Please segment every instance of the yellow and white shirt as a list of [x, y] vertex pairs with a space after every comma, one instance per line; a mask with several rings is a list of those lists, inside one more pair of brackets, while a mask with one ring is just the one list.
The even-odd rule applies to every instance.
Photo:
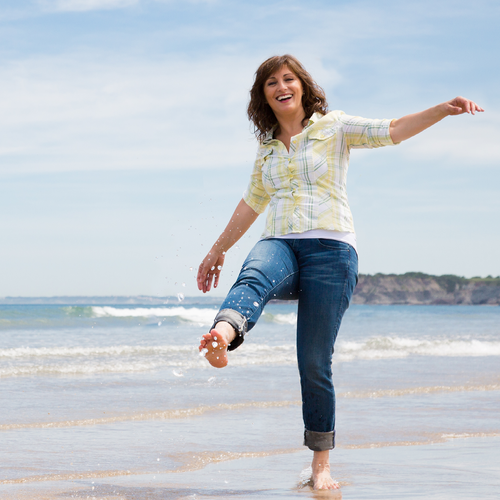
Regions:
[[325, 115], [315, 113], [301, 133], [292, 137], [289, 152], [281, 141], [273, 138], [274, 129], [269, 132], [259, 147], [251, 179], [242, 199], [254, 210], [260, 214], [269, 206], [263, 238], [284, 236], [318, 229], [348, 233], [354, 233], [354, 227], [346, 190], [346, 182], [350, 151], [354, 148], [373, 148], [394, 144], [389, 133], [390, 119], [368, 119], [346, 115], [343, 111], [332, 111]]

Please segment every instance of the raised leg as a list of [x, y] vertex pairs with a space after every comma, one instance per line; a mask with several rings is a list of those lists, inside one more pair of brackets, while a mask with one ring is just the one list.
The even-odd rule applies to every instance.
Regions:
[[[218, 316], [224, 311], [230, 310], [234, 320], [233, 310], [248, 325], [246, 329], [251, 330], [256, 323], [268, 301], [275, 298], [284, 300], [297, 298], [298, 280], [298, 274], [297, 263], [292, 249], [286, 241], [278, 239], [269, 239], [258, 242], [248, 256], [243, 265], [237, 280], [229, 292], [220, 309]], [[218, 321], [216, 316], [216, 324], [209, 333], [204, 335], [200, 343], [200, 351], [207, 349], [206, 356], [211, 365], [220, 368], [226, 366], [228, 362], [227, 353], [241, 344], [245, 332], [237, 335], [231, 324], [225, 321]]]

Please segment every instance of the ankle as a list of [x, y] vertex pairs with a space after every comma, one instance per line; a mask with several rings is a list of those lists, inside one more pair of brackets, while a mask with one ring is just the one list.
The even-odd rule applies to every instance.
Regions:
[[325, 450], [327, 451], [314, 452], [313, 460], [311, 465], [313, 473], [317, 473], [326, 470], [330, 470], [329, 455], [329, 450]]
[[217, 332], [223, 336], [229, 345], [236, 337], [236, 332], [232, 326], [228, 322], [224, 321], [220, 321], [218, 322], [217, 322], [214, 328], [215, 328]]

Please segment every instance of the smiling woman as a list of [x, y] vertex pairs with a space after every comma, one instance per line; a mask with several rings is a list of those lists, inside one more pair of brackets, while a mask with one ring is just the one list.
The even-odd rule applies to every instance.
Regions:
[[339, 489], [338, 484], [330, 476], [329, 451], [335, 444], [335, 396], [331, 369], [333, 349], [343, 316], [348, 307], [358, 279], [358, 259], [353, 221], [347, 197], [346, 184], [350, 150], [356, 148], [374, 148], [391, 145], [413, 136], [447, 116], [484, 111], [472, 101], [459, 97], [424, 111], [398, 119], [368, 119], [347, 115], [341, 111], [328, 112], [324, 93], [295, 57], [287, 55], [268, 59], [257, 70], [248, 111], [260, 143], [255, 164], [248, 187], [228, 225], [198, 268], [198, 286], [204, 293], [217, 286], [226, 253], [268, 207], [265, 232], [245, 261], [239, 276], [222, 305], [210, 332], [203, 336], [199, 348], [213, 367], [222, 368], [228, 364], [228, 353], [243, 344], [245, 333], [255, 325], [270, 299], [298, 299], [297, 336], [297, 358], [301, 381], [304, 428], [304, 444], [314, 451], [312, 466], [312, 481], [315, 489]]
[[269, 97], [283, 96], [283, 90], [288, 88], [289, 92], [295, 90], [295, 109], [299, 114], [303, 111], [305, 116], [310, 116], [316, 112], [326, 114], [328, 106], [324, 91], [312, 78], [297, 59], [288, 55], [278, 57], [273, 57], [264, 62], [256, 72], [254, 84], [250, 92], [250, 102], [248, 108], [248, 118], [254, 125], [258, 139], [262, 141], [267, 133], [276, 123], [276, 118], [273, 98], [269, 102]]

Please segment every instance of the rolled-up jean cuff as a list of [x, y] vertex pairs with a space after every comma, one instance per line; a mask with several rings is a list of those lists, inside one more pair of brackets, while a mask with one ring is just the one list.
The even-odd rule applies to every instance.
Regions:
[[314, 451], [323, 451], [333, 449], [335, 446], [335, 431], [327, 432], [318, 432], [305, 430], [304, 435], [304, 445], [310, 449]]
[[234, 329], [236, 333], [235, 339], [230, 343], [228, 347], [228, 351], [232, 351], [238, 347], [242, 344], [244, 340], [244, 336], [246, 332], [248, 327], [248, 323], [246, 318], [240, 313], [232, 309], [224, 309], [219, 311], [215, 318], [214, 322], [211, 329], [215, 327], [218, 322], [224, 321], [230, 324]]

